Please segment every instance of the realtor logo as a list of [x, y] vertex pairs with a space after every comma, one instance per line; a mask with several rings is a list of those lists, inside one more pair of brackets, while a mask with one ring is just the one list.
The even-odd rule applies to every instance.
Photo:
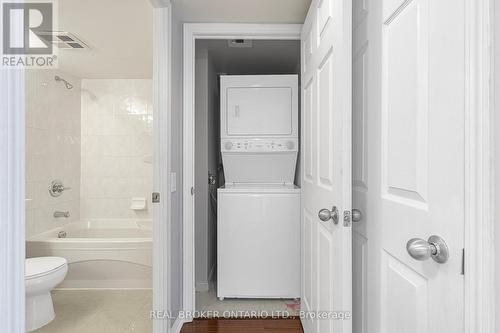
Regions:
[[52, 44], [46, 42], [38, 36], [40, 33], [53, 31], [52, 15], [53, 11], [53, 3], [3, 3], [3, 54], [52, 54]]
[[51, 1], [38, 2], [35, 0], [31, 2], [2, 2], [2, 67], [27, 68], [31, 67], [36, 68], [54, 68], [54, 63], [57, 58], [53, 53], [53, 45], [50, 39], [48, 41], [46, 36], [54, 31], [54, 3]]

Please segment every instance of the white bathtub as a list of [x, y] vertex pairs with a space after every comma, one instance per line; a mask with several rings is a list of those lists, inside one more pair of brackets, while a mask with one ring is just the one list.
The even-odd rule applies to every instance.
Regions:
[[[66, 258], [69, 264], [69, 270], [66, 278], [58, 288], [146, 288], [152, 288], [152, 233], [150, 220], [98, 219], [74, 222], [27, 239], [26, 245], [27, 257], [48, 256], [58, 256]], [[58, 238], [59, 231], [66, 231], [66, 238]]]

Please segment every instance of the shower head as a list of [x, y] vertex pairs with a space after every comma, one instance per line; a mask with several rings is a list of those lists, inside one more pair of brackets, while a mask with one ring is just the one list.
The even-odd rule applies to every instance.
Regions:
[[66, 88], [69, 90], [73, 88], [73, 85], [66, 80], [62, 78], [61, 77], [56, 75], [54, 78], [56, 82], [62, 82], [64, 83]]

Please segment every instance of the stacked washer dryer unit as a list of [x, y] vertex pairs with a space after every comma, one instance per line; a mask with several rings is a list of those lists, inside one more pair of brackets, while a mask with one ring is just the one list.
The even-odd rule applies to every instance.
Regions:
[[225, 298], [298, 298], [300, 294], [300, 190], [294, 183], [298, 151], [298, 75], [246, 75], [242, 76], [221, 76], [221, 150], [226, 185], [218, 189], [217, 256], [217, 295], [221, 300]]

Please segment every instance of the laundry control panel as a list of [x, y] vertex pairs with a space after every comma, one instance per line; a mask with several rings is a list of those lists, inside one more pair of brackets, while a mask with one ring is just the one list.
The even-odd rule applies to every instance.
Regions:
[[298, 151], [298, 139], [290, 138], [286, 138], [284, 139], [230, 139], [222, 140], [221, 145], [221, 152], [269, 152], [292, 151]]

